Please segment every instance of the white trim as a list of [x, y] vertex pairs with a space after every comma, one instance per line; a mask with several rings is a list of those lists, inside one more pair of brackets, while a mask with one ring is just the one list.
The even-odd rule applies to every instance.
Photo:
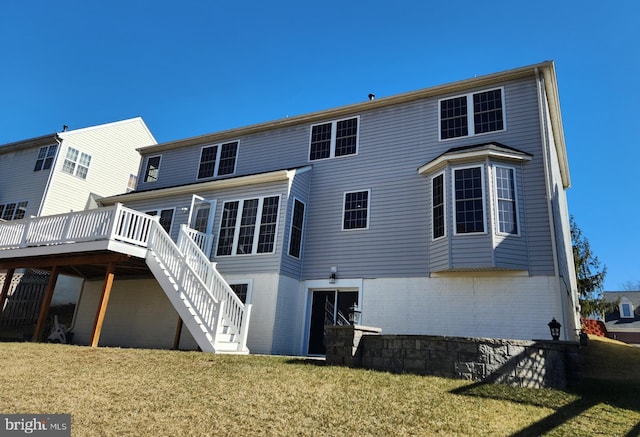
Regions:
[[[232, 173], [227, 173], [221, 176], [223, 176], [235, 175], [237, 168], [238, 158], [240, 147], [240, 139], [236, 140], [231, 140], [218, 143], [205, 144], [200, 147], [200, 151], [198, 159], [198, 164], [196, 168], [196, 174], [195, 180], [198, 181], [208, 180], [214, 178], [219, 177], [219, 168], [221, 157], [222, 149], [223, 145], [226, 145], [236, 143], [236, 152], [234, 162], [234, 167]], [[213, 173], [212, 175], [203, 177], [199, 177], [200, 169], [202, 162], [202, 152], [204, 148], [210, 148], [212, 147], [216, 147], [216, 157], [215, 157]]]
[[[282, 194], [273, 194], [275, 195], [252, 196], [244, 198], [226, 200], [222, 202], [222, 211], [218, 226], [216, 244], [213, 257], [218, 258], [267, 255], [271, 255], [277, 253], [278, 234], [279, 224], [282, 205]], [[278, 197], [278, 208], [275, 225], [273, 249], [271, 252], [257, 252], [259, 240], [262, 214], [262, 210], [264, 205], [264, 198]], [[237, 252], [242, 215], [245, 201], [258, 199], [258, 205], [256, 213], [256, 222], [254, 226], [254, 232], [253, 236], [252, 249], [251, 253], [239, 254]], [[230, 255], [218, 255], [218, 246], [220, 242], [220, 235], [224, 212], [224, 204], [233, 202], [238, 202], [238, 208], [236, 216], [232, 246]]]
[[[348, 191], [343, 193], [342, 207], [341, 224], [341, 231], [355, 231], [368, 230], [370, 226], [371, 215], [370, 211], [371, 207], [371, 189], [361, 189], [359, 190], [354, 190]], [[362, 192], [367, 192], [367, 214], [366, 227], [362, 228], [357, 228], [345, 229], [344, 225], [345, 215], [346, 209], [345, 211], [346, 195], [349, 194], [360, 193]]]
[[[158, 181], [159, 179], [160, 171], [162, 160], [162, 154], [158, 154], [160, 155], [152, 155], [145, 158], [145, 162], [143, 178], [143, 183], [154, 183]], [[157, 167], [157, 175], [155, 180], [148, 180], [149, 168], [149, 160], [156, 157], [159, 158], [158, 164]]]
[[[306, 223], [307, 206], [305, 202], [301, 200], [294, 196], [292, 199], [291, 206], [290, 222], [288, 240], [288, 246], [286, 252], [288, 256], [294, 259], [299, 260], [302, 258], [303, 248], [304, 235]], [[290, 255], [292, 236], [293, 222], [295, 215], [295, 209], [296, 201], [303, 205], [303, 212], [301, 232], [300, 245], [300, 251], [299, 256]]]
[[[459, 166], [455, 166], [451, 167], [451, 191], [453, 207], [453, 215], [452, 219], [453, 225], [453, 235], [456, 236], [460, 235], [462, 236], [487, 234], [487, 229], [486, 198], [486, 190], [485, 169], [486, 163], [480, 163], [478, 164]], [[483, 231], [480, 232], [457, 233], [457, 201], [455, 193], [455, 174], [457, 170], [469, 169], [470, 168], [480, 168], [481, 172], [483, 220]]]
[[[494, 170], [492, 175], [493, 181], [494, 208], [495, 220], [494, 219], [495, 227], [495, 231], [497, 235], [506, 236], [521, 236], [521, 228], [519, 215], [519, 205], [517, 189], [518, 188], [517, 181], [517, 168], [512, 166], [497, 164], [491, 164]], [[512, 171], [513, 178], [514, 200], [513, 198], [516, 218], [516, 225], [517, 233], [500, 232], [500, 227], [499, 204], [500, 199], [498, 195], [497, 172], [498, 167]]]
[[[331, 159], [342, 158], [353, 156], [357, 156], [359, 152], [359, 142], [360, 120], [360, 115], [354, 115], [356, 116], [351, 116], [324, 122], [312, 124], [309, 128], [309, 135], [307, 159], [308, 162], [314, 162], [323, 161]], [[335, 156], [337, 129], [337, 123], [343, 121], [352, 119], [357, 119], [356, 140], [356, 148], [355, 153], [346, 155]], [[331, 126], [331, 132], [329, 156], [330, 157], [317, 159], [311, 159], [311, 145], [313, 129], [316, 126], [324, 125], [329, 123]]]
[[[635, 318], [635, 309], [633, 304], [627, 297], [623, 296], [620, 301], [619, 306], [619, 311], [621, 320], [622, 319], [631, 319]], [[623, 311], [624, 305], [628, 305], [630, 311], [630, 315], [629, 316], [625, 316]]]
[[[506, 107], [504, 86], [498, 86], [500, 87], [489, 88], [462, 94], [450, 96], [438, 99], [437, 109], [438, 125], [438, 137], [439, 141], [447, 141], [462, 138], [466, 138], [498, 132], [503, 132], [507, 130], [506, 115]], [[473, 96], [479, 94], [497, 90], [501, 90], [502, 116], [503, 129], [475, 134], [475, 114], [473, 104]], [[467, 135], [464, 135], [443, 139], [441, 135], [442, 133], [441, 129], [442, 127], [441, 102], [461, 97], [465, 97], [467, 102], [467, 123], [468, 131]]]
[[247, 286], [247, 293], [246, 297], [245, 304], [251, 304], [252, 299], [253, 283], [253, 279], [232, 279], [234, 280], [229, 280], [227, 281], [229, 285], [237, 285], [246, 284]]
[[[486, 150], [465, 151], [461, 151], [457, 153], [441, 155], [433, 161], [419, 167], [418, 172], [420, 174], [428, 173], [438, 168], [447, 164], [451, 164], [456, 161], [469, 160], [477, 158], [479, 159], [488, 157], [507, 160], [520, 161], [529, 161], [533, 158], [530, 156], [514, 152], [501, 151], [485, 149]], [[489, 145], [495, 143], [488, 143]]]
[[[430, 203], [431, 223], [431, 241], [438, 241], [447, 237], [447, 199], [446, 174], [446, 169], [443, 170], [431, 176], [430, 180], [430, 184], [431, 192], [429, 198], [431, 199]], [[444, 231], [443, 235], [438, 237], [434, 238], [434, 218], [433, 195], [433, 180], [442, 175], [443, 205], [443, 211]]]

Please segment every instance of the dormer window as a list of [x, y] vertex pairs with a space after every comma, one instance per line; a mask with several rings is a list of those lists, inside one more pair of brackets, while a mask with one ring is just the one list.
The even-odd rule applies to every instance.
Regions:
[[619, 305], [620, 315], [621, 318], [634, 318], [634, 308], [632, 303], [626, 297], [621, 300], [621, 301]]

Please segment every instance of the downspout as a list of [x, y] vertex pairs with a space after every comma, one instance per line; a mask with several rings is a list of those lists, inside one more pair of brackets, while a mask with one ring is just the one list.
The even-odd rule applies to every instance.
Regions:
[[540, 126], [540, 131], [542, 144], [547, 197], [549, 226], [551, 234], [551, 240], [554, 270], [555, 279], [560, 290], [561, 308], [561, 312], [563, 331], [565, 340], [569, 339], [567, 332], [567, 321], [565, 307], [566, 305], [564, 293], [564, 288], [560, 286], [560, 280], [557, 251], [555, 223], [553, 217], [553, 191], [551, 175], [552, 173], [550, 166], [551, 165], [549, 155], [550, 155], [549, 146], [547, 139], [545, 125], [546, 127], [546, 105], [544, 105], [544, 96], [542, 84], [544, 80], [540, 75], [538, 67], [535, 68], [536, 78], [536, 83], [538, 94], [538, 99]]
[[41, 216], [43, 209], [48, 193], [48, 192], [53, 180], [53, 176], [57, 165], [57, 160], [59, 155], [62, 148], [62, 140], [57, 133], [55, 139], [58, 145], [53, 161], [51, 168], [49, 170], [50, 172], [47, 181], [38, 210], [36, 216]]

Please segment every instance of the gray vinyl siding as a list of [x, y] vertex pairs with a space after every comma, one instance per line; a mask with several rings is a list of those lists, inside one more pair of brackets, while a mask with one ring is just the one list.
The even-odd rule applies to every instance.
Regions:
[[[554, 271], [547, 205], [536, 86], [534, 77], [468, 90], [474, 92], [504, 85], [506, 131], [439, 141], [438, 124], [438, 96], [351, 114], [360, 117], [358, 154], [319, 161], [308, 161], [310, 127], [320, 121], [227, 139], [239, 141], [236, 173], [225, 178], [309, 165], [313, 168], [309, 184], [301, 279], [328, 278], [331, 266], [338, 266], [338, 278], [423, 277], [446, 268], [476, 268], [499, 267], [528, 270], [531, 275], [551, 275]], [[520, 221], [521, 237], [497, 237], [492, 221], [491, 195], [486, 192], [487, 234], [454, 236], [449, 176], [446, 178], [447, 204], [447, 235], [443, 240], [431, 241], [430, 205], [431, 195], [428, 175], [419, 175], [417, 169], [450, 148], [498, 142], [532, 155], [532, 159], [524, 163], [518, 171]], [[282, 258], [282, 273], [296, 277], [299, 267], [286, 256], [290, 211], [291, 204], [282, 186], [277, 254], [215, 258], [221, 270], [241, 274], [249, 269], [264, 272], [276, 270]], [[196, 182], [201, 147], [204, 144], [163, 151], [158, 182], [144, 184], [139, 177], [139, 190], [188, 184]], [[342, 231], [342, 219], [344, 192], [370, 190], [369, 229]], [[217, 236], [223, 202], [252, 196], [256, 187], [245, 187], [219, 196], [214, 227]], [[486, 190], [491, 190], [491, 184], [487, 183]]]
[[[281, 272], [282, 274], [298, 280], [301, 278], [303, 261], [305, 250], [305, 237], [307, 220], [306, 220], [309, 202], [309, 194], [312, 175], [312, 171], [306, 171], [296, 174], [292, 183], [290, 193], [286, 207], [286, 219], [284, 229], [282, 252]], [[305, 205], [305, 223], [303, 223], [303, 231], [301, 245], [301, 255], [299, 259], [289, 255], [289, 244], [291, 225], [293, 216], [294, 204], [296, 199]]]
[[[50, 173], [52, 169], [47, 170], [35, 171], [34, 170], [40, 147], [21, 149], [6, 153], [2, 153], [0, 147], [0, 204], [15, 203], [26, 201], [28, 202], [26, 216], [36, 216], [38, 212]], [[51, 144], [56, 144], [55, 141]]]

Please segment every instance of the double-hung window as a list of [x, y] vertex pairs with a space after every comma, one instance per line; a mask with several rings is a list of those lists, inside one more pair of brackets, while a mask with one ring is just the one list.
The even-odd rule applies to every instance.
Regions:
[[148, 158], [145, 169], [144, 182], [154, 182], [158, 180], [160, 164], [161, 162], [161, 154], [156, 156], [152, 156]]
[[74, 175], [83, 179], [86, 179], [91, 161], [91, 156], [85, 153], [81, 152], [74, 148], [70, 147], [67, 150], [66, 156], [63, 164], [62, 171], [69, 174]]
[[23, 202], [3, 204], [0, 204], [0, 219], [8, 221], [11, 220], [17, 220], [21, 219], [25, 217], [27, 208], [28, 202], [24, 201]]
[[440, 139], [443, 140], [505, 130], [503, 87], [495, 89], [439, 100], [439, 107]]
[[50, 169], [53, 163], [57, 149], [57, 144], [41, 147], [39, 151], [35, 166], [33, 171], [38, 171]]
[[200, 160], [197, 179], [202, 179], [231, 174], [235, 173], [237, 153], [238, 151], [238, 141], [205, 146], [201, 150]]
[[279, 196], [272, 196], [225, 202], [223, 209], [216, 256], [244, 255], [266, 253], [273, 253], [275, 248], [276, 231], [278, 218]]
[[485, 218], [484, 207], [485, 203], [484, 182], [484, 166], [473, 166], [475, 167], [457, 168], [453, 170], [453, 176], [455, 216], [455, 234], [477, 233], [481, 233], [485, 231]]
[[159, 223], [166, 232], [170, 233], [174, 215], [174, 208], [169, 208], [171, 209], [167, 209], [151, 211], [145, 213], [152, 216], [159, 216]]
[[439, 238], [445, 236], [445, 202], [444, 179], [444, 173], [435, 176], [431, 179], [432, 189], [432, 237], [434, 240]]
[[495, 175], [496, 200], [498, 232], [504, 234], [512, 234], [517, 235], [519, 231], [518, 222], [517, 200], [516, 195], [515, 172], [514, 168], [500, 166], [496, 166], [494, 170]]
[[364, 191], [350, 192], [344, 193], [343, 225], [342, 230], [364, 229], [368, 229], [369, 225], [369, 213], [370, 193], [369, 189]]
[[310, 150], [309, 159], [311, 161], [357, 154], [358, 142], [358, 133], [359, 117], [344, 119], [311, 126]]
[[295, 199], [294, 202], [293, 213], [291, 221], [291, 225], [289, 243], [289, 255], [300, 259], [301, 252], [304, 220], [305, 208], [305, 204], [297, 199]]

